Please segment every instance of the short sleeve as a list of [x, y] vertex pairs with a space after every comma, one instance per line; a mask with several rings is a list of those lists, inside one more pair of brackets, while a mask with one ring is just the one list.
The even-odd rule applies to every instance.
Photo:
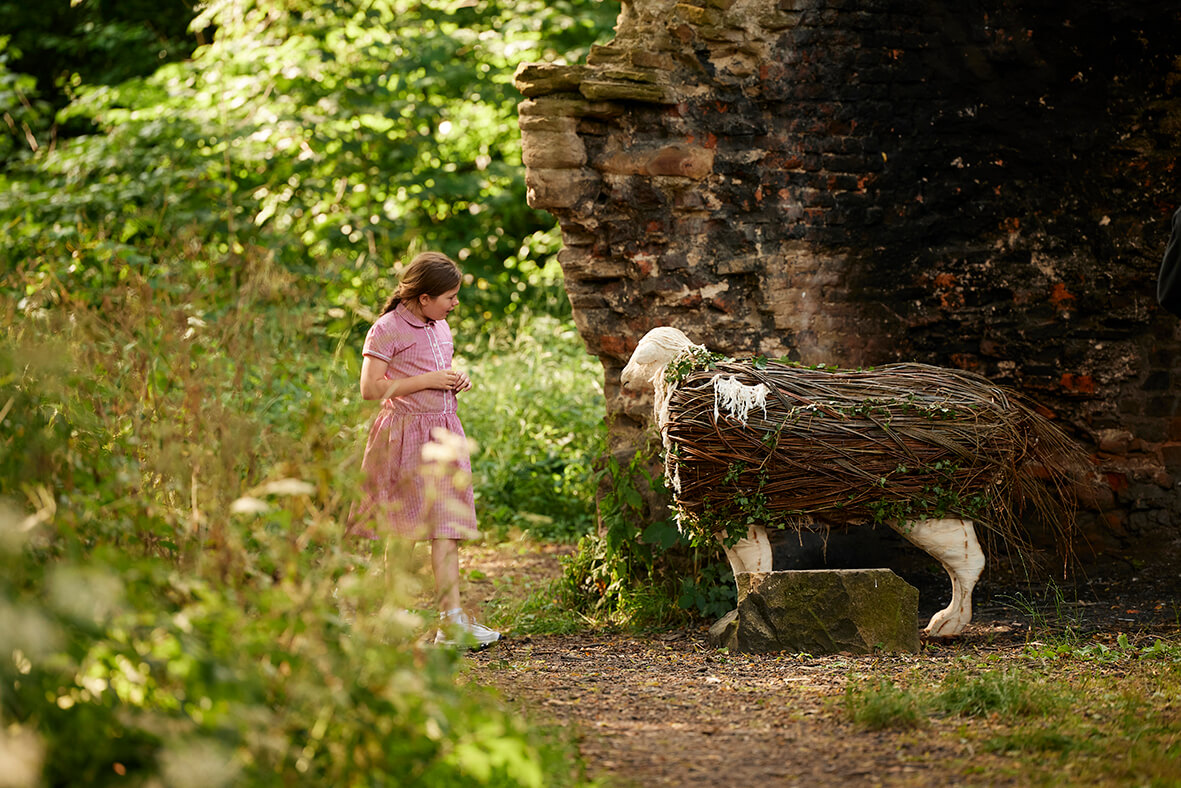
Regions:
[[397, 330], [397, 323], [394, 317], [394, 312], [382, 316], [372, 325], [367, 334], [363, 347], [363, 355], [379, 359], [388, 363], [400, 352], [405, 348], [406, 343]]

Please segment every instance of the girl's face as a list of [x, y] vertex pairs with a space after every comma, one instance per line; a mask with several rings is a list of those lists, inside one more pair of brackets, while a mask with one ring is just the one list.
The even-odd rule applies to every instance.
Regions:
[[438, 296], [420, 295], [419, 304], [423, 317], [429, 320], [444, 320], [450, 312], [456, 308], [459, 303], [458, 294], [460, 287], [456, 287]]

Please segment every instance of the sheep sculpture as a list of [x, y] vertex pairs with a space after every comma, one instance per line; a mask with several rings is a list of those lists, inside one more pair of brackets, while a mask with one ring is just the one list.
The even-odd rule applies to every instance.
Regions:
[[975, 525], [987, 528], [1001, 545], [1025, 547], [1020, 514], [1030, 503], [1067, 546], [1073, 524], [1072, 488], [1086, 475], [1086, 457], [1075, 443], [1016, 393], [969, 372], [915, 364], [893, 364], [868, 370], [834, 371], [755, 359], [737, 362], [712, 353], [676, 328], [659, 327], [644, 335], [621, 375], [625, 388], [653, 387], [654, 421], [662, 437], [666, 474], [680, 525], [719, 538], [734, 573], [772, 571], [772, 550], [767, 528], [821, 529], [885, 524], [939, 561], [951, 577], [952, 601], [930, 619], [923, 634], [943, 638], [960, 633], [972, 618], [972, 591], [986, 563]]

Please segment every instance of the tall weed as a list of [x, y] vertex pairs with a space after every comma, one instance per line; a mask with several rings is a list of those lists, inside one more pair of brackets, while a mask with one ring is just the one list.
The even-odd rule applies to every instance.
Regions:
[[27, 288], [17, 276], [4, 279], [0, 310], [9, 327], [0, 343], [0, 648], [0, 713], [5, 751], [20, 751], [34, 783], [101, 785], [126, 778], [178, 785], [405, 784], [544, 785], [578, 782], [566, 752], [503, 710], [489, 694], [456, 681], [457, 655], [417, 645], [430, 623], [404, 611], [421, 591], [409, 551], [347, 541], [341, 527], [357, 487], [357, 460], [368, 416], [355, 402], [356, 365], [346, 353], [336, 356], [314, 308], [260, 257], [246, 281], [273, 286], [225, 287], [176, 276], [150, 282], [130, 268], [102, 292], [77, 292], [50, 282]]
[[587, 353], [572, 323], [548, 316], [524, 313], [488, 326], [463, 346], [458, 364], [467, 366], [475, 386], [463, 396], [461, 415], [467, 432], [481, 447], [473, 461], [482, 524], [502, 538], [515, 528], [545, 540], [574, 541], [592, 530], [596, 477], [593, 465], [603, 449], [605, 434], [601, 365]]
[[1007, 604], [1029, 621], [1029, 640], [1056, 648], [1075, 648], [1082, 640], [1082, 622], [1080, 613], [1067, 598], [1062, 588], [1051, 579], [1045, 584], [1041, 597], [1019, 592], [1007, 598]]

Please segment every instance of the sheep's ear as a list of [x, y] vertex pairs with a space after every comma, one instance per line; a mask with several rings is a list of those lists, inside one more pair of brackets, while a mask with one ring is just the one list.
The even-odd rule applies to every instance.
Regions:
[[669, 360], [675, 355], [675, 351], [658, 343], [641, 340], [631, 357], [629, 364], [642, 365], [656, 363]]
[[680, 330], [670, 327], [659, 327], [651, 330], [640, 340], [631, 358], [634, 363], [643, 364], [664, 363], [669, 361], [686, 348], [692, 346], [692, 342]]

